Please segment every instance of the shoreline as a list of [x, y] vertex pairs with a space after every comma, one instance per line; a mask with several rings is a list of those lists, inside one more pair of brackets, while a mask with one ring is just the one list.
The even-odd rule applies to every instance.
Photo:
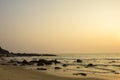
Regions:
[[22, 67], [7, 65], [0, 65], [0, 80], [106, 80], [104, 79], [91, 77], [87, 78], [76, 78], [66, 77], [62, 77], [54, 75], [51, 75], [43, 72], [39, 72], [31, 70], [23, 69]]
[[[120, 79], [119, 74], [119, 70], [116, 68], [119, 68], [119, 64], [116, 62], [120, 62], [118, 61], [112, 61], [114, 60], [106, 61], [102, 62], [102, 64], [96, 64], [101, 61], [99, 61], [95, 60], [97, 62], [94, 62], [94, 60], [90, 61], [92, 60], [87, 60], [77, 59], [72, 61], [66, 60], [67, 61], [62, 60], [62, 61], [58, 59], [45, 59], [29, 58], [32, 60], [30, 60], [27, 58], [22, 59], [21, 57], [20, 59], [14, 58], [0, 58], [1, 62], [0, 60], [0, 80], [118, 80]], [[72, 63], [73, 61], [73, 65], [69, 65]], [[117, 65], [113, 67], [112, 65], [116, 65], [115, 64]], [[111, 65], [111, 66], [109, 65], [110, 63]], [[117, 69], [112, 69], [115, 68]], [[102, 65], [103, 64], [105, 65]], [[109, 68], [106, 68], [107, 67]], [[43, 70], [44, 69], [46, 70]], [[105, 74], [106, 73], [108, 74]]]

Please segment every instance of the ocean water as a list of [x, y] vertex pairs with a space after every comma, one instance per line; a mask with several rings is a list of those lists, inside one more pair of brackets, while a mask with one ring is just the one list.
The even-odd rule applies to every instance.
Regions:
[[62, 57], [66, 58], [70, 58], [77, 59], [75, 58], [86, 59], [106, 59], [106, 58], [110, 59], [111, 58], [120, 59], [120, 53], [93, 53], [95, 54], [89, 53], [79, 53], [81, 54], [77, 53], [79, 54], [62, 54], [58, 56], [59, 58], [59, 56]]
[[[32, 57], [13, 57], [15, 58], [14, 59], [23, 61], [24, 59], [29, 61], [33, 60], [46, 59], [56, 59], [62, 63], [60, 64], [55, 64], [57, 65], [53, 64], [48, 66], [44, 65], [46, 66], [38, 66], [34, 65], [30, 66], [25, 66], [26, 69], [32, 69], [36, 71], [48, 73], [47, 74], [57, 75], [55, 76], [71, 77], [92, 77], [103, 78], [107, 80], [120, 80], [120, 55], [119, 53], [113, 54], [108, 54], [110, 53], [105, 54], [101, 53], [102, 54], [98, 53], [100, 54], [60, 54], [57, 56], [48, 56]], [[48, 69], [44, 71], [42, 70], [35, 70], [38, 68], [44, 68]], [[77, 59], [81, 59], [83, 61], [80, 63], [76, 62]], [[96, 65], [91, 67], [86, 67], [90, 64]], [[60, 67], [62, 69], [53, 69], [56, 67]], [[63, 64], [67, 64], [69, 66], [64, 67]], [[85, 75], [81, 75], [81, 73], [83, 74], [87, 74]], [[13, 58], [9, 58], [12, 59], [13, 59]]]
[[[76, 54], [72, 53], [74, 54], [55, 54], [58, 56], [43, 56], [35, 57], [37, 56], [33, 57], [35, 56], [31, 57], [14, 57], [14, 59], [16, 59], [20, 60], [18, 59], [23, 60], [25, 59], [30, 60], [35, 58], [38, 59], [42, 59], [40, 58], [47, 59], [55, 59], [62, 60], [60, 59], [68, 60], [81, 59], [120, 59], [120, 53], [113, 53], [115, 54], [109, 53], [111, 54], [107, 53], [97, 53], [91, 54], [93, 53], [87, 54], [89, 53], [84, 54], [80, 53], [82, 54]], [[8, 59], [13, 59], [13, 57], [12, 57]]]
[[[104, 54], [101, 53], [97, 54], [63, 54], [58, 56], [57, 59], [62, 60], [61, 62], [65, 64], [69, 64], [69, 66], [65, 67], [64, 67], [60, 65], [55, 65], [63, 68], [59, 70], [54, 70], [52, 67], [50, 70], [49, 69], [47, 73], [48, 73], [60, 76], [73, 77], [96, 77], [96, 76], [101, 78], [105, 78], [107, 80], [107, 79], [110, 80], [120, 80], [120, 55], [119, 53], [113, 54], [108, 54], [110, 53]], [[78, 73], [83, 73], [87, 74], [87, 76], [73, 75]], [[74, 62], [77, 60], [75, 59], [80, 59], [84, 62], [80, 63]], [[85, 67], [89, 64], [97, 65], [94, 67], [87, 67], [89, 68]]]

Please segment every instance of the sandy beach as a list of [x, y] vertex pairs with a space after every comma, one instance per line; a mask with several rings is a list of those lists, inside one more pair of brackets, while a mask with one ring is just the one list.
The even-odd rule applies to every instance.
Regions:
[[0, 58], [0, 80], [120, 80], [120, 0], [0, 0]]
[[75, 78], [61, 77], [53, 75], [50, 75], [42, 72], [38, 72], [30, 70], [22, 69], [24, 68], [14, 66], [6, 65], [0, 65], [0, 80], [103, 80], [105, 79], [93, 78]]

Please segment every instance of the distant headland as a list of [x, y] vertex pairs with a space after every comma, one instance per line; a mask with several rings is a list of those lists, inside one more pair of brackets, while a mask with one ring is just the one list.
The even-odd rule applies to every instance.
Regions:
[[1, 47], [0, 48], [0, 56], [9, 57], [17, 57], [18, 55], [18, 57], [31, 56], [56, 56], [58, 55], [50, 54], [45, 54], [33, 53], [17, 53], [9, 52], [8, 50], [4, 49]]

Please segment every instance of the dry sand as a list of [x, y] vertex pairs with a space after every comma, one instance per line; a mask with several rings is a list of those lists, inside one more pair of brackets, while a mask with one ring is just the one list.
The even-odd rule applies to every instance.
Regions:
[[13, 66], [7, 65], [0, 65], [0, 80], [103, 80], [105, 79], [93, 78], [75, 78], [61, 77], [53, 75], [50, 75], [43, 72], [39, 72], [30, 70], [24, 69], [20, 67]]

